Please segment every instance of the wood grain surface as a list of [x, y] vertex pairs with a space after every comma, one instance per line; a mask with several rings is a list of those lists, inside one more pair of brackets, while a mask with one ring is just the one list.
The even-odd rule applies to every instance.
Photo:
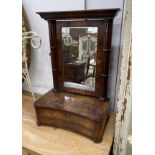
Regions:
[[110, 118], [107, 125], [104, 133], [102, 142], [98, 144], [96, 144], [92, 141], [78, 134], [68, 131], [62, 129], [58, 129], [51, 127], [43, 127], [45, 126], [38, 127], [36, 124], [36, 120], [35, 111], [33, 107], [33, 101], [32, 97], [25, 95], [23, 95], [23, 126], [22, 124], [23, 131], [22, 133], [23, 147], [31, 151], [33, 151], [39, 154], [46, 155], [108, 155], [110, 151], [113, 140], [114, 135], [115, 117], [115, 113], [110, 113]]
[[96, 143], [100, 143], [102, 140], [103, 133], [109, 117], [109, 106], [108, 101], [102, 101], [94, 97], [92, 97], [81, 95], [74, 94], [63, 92], [55, 92], [51, 90], [48, 92], [35, 102], [34, 105], [36, 113], [37, 119], [37, 123], [40, 127], [41, 125], [48, 126], [49, 126], [66, 129], [83, 135], [91, 139]]
[[[110, 54], [111, 45], [112, 31], [113, 20], [115, 16], [119, 11], [119, 9], [114, 8], [116, 9], [83, 10], [74, 11], [52, 12], [37, 12], [43, 19], [47, 20], [49, 28], [49, 37], [51, 53], [51, 59], [53, 76], [54, 90], [55, 91], [65, 91], [70, 93], [74, 93], [98, 97], [99, 99], [103, 100], [107, 99], [108, 78]], [[98, 27], [98, 42], [97, 47], [96, 66], [95, 91], [79, 89], [75, 88], [67, 87], [64, 86], [64, 76], [63, 57], [61, 44], [62, 38], [62, 32], [61, 34], [62, 27]], [[71, 76], [72, 72], [69, 72], [70, 76]], [[70, 20], [72, 19], [79, 19], [77, 20]], [[63, 21], [66, 20], [67, 18], [67, 21]]]

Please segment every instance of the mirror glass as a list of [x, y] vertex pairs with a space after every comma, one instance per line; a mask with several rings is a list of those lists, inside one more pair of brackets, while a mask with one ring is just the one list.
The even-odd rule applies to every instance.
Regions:
[[62, 49], [64, 73], [64, 87], [66, 87], [80, 89], [92, 91], [95, 91], [95, 85], [96, 65], [97, 41], [98, 29], [97, 27], [96, 27], [62, 27]]

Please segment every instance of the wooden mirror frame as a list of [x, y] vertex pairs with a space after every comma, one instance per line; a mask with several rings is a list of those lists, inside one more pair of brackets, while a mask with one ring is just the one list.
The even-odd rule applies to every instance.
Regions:
[[[106, 10], [96, 10], [74, 11], [52, 12], [38, 12], [39, 15], [44, 19], [48, 21], [49, 29], [50, 46], [51, 54], [52, 69], [53, 75], [54, 91], [63, 91], [85, 95], [98, 97], [98, 98], [102, 100], [107, 99], [107, 86], [108, 82], [109, 60], [111, 47], [112, 31], [113, 19], [118, 11], [120, 10], [118, 9], [108, 9]], [[81, 90], [82, 89], [70, 88], [64, 87], [63, 63], [62, 59], [61, 40], [61, 28], [64, 27], [77, 27], [75, 26], [82, 27], [93, 27], [98, 27], [98, 36], [96, 64], [96, 72], [95, 91]]]

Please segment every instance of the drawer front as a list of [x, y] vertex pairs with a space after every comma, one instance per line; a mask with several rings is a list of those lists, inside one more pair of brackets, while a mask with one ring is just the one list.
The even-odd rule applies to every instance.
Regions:
[[57, 119], [53, 119], [45, 117], [41, 117], [40, 119], [39, 117], [39, 123], [40, 125], [44, 125], [60, 128], [65, 129], [78, 133], [82, 134], [88, 137], [93, 138], [94, 136], [94, 131], [87, 128], [83, 126], [81, 126], [75, 123], [63, 120]]
[[92, 139], [94, 138], [94, 134], [96, 125], [96, 123], [79, 116], [73, 114], [62, 112], [64, 111], [56, 111], [49, 109], [41, 109], [37, 108], [36, 113], [37, 111], [37, 120], [39, 125], [43, 125], [52, 126], [65, 129], [78, 133], [82, 134]]
[[72, 123], [82, 126], [91, 130], [94, 130], [96, 124], [94, 122], [83, 117], [81, 117], [77, 115], [71, 114], [73, 113], [69, 113], [62, 111], [58, 111], [50, 109], [45, 109], [41, 108], [43, 109], [37, 109], [37, 112], [39, 119], [43, 117], [46, 118], [52, 119], [53, 120], [57, 120], [58, 123], [59, 120]]

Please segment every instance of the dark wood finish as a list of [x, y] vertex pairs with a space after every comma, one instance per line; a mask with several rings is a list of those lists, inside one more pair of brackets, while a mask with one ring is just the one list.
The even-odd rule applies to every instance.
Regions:
[[108, 108], [108, 101], [99, 101], [97, 98], [85, 96], [74, 94], [62, 92], [54, 92], [51, 90], [37, 101], [34, 104], [37, 116], [37, 124], [40, 125], [44, 125], [53, 126], [61, 128], [68, 129], [75, 132], [80, 133], [94, 140], [94, 142], [99, 142], [102, 140], [102, 136], [108, 116], [109, 109]]
[[[58, 67], [59, 65], [59, 74], [60, 72], [59, 77], [60, 77], [59, 80], [59, 85], [58, 90], [61, 91], [65, 91], [67, 92], [80, 94], [92, 96], [96, 96], [95, 91], [88, 90], [84, 90], [76, 88], [72, 88], [64, 87], [64, 67], [62, 59], [63, 59], [62, 50], [61, 42], [62, 40], [62, 36], [61, 31], [62, 27], [89, 27], [93, 26], [95, 27], [100, 26], [102, 25], [103, 27], [103, 21], [66, 21], [68, 22], [61, 21], [57, 21], [57, 26], [56, 24], [57, 32], [56, 30], [57, 34], [57, 43], [58, 49], [57, 47], [57, 52], [59, 55], [59, 57], [57, 57], [57, 62], [59, 62]], [[98, 48], [102, 48], [99, 45], [98, 43]]]
[[[93, 21], [66, 21], [68, 22], [61, 21], [57, 21], [56, 29], [57, 37], [57, 52], [59, 55], [60, 56], [56, 58], [58, 63], [59, 69], [59, 83], [58, 90], [64, 90], [68, 92], [86, 95], [95, 96], [103, 100], [107, 98], [107, 90], [108, 76], [109, 62], [110, 48], [111, 44], [112, 24], [112, 20], [107, 21], [101, 20]], [[64, 88], [64, 68], [62, 59], [63, 59], [61, 42], [62, 40], [61, 35], [61, 31], [62, 27], [81, 27], [98, 27], [98, 32], [97, 39], [98, 43], [97, 46], [96, 65], [96, 78], [95, 83], [96, 83], [95, 87], [95, 91], [84, 90], [78, 89], [68, 88]], [[54, 63], [53, 61], [52, 65]]]
[[[102, 137], [108, 116], [109, 109], [108, 111], [107, 87], [108, 79], [109, 61], [111, 45], [112, 32], [112, 28], [113, 18], [120, 9], [109, 9], [107, 10], [92, 10], [82, 11], [48, 12], [39, 12], [38, 14], [43, 18], [48, 21], [49, 29], [49, 33], [51, 53], [51, 57], [53, 77], [54, 89], [50, 91], [35, 102], [34, 104], [36, 112], [37, 120], [38, 125], [45, 125], [58, 127], [70, 130], [84, 135], [90, 138], [96, 142], [100, 142], [102, 139]], [[96, 64], [95, 86], [95, 90], [85, 90], [77, 88], [64, 87], [64, 67], [63, 61], [62, 50], [62, 39], [61, 28], [63, 27], [98, 27], [97, 43]], [[61, 21], [66, 19], [70, 21]], [[78, 21], [75, 19], [79, 19]]]
[[48, 20], [56, 20], [71, 19], [75, 19], [84, 18], [95, 19], [93, 18], [98, 19], [98, 18], [107, 19], [113, 19], [114, 17], [120, 9], [116, 8], [117, 9], [106, 9], [102, 10], [104, 9], [92, 10], [84, 10], [70, 11], [66, 11], [50, 12], [37, 12], [37, 14], [39, 14], [43, 19]]
[[79, 82], [84, 81], [85, 75], [85, 63], [83, 62], [75, 62], [71, 63], [65, 63], [64, 66], [64, 81], [74, 82], [77, 83], [81, 83]]
[[109, 64], [110, 52], [111, 46], [112, 30], [112, 20], [109, 20], [104, 22], [104, 26], [103, 31], [101, 31], [99, 38], [102, 42], [103, 43], [99, 44], [100, 50], [98, 51], [96, 61], [101, 61], [100, 65], [98, 62], [96, 65], [96, 75], [97, 73], [96, 80], [96, 96], [103, 100], [106, 98], [107, 98], [107, 92], [108, 78]]
[[[23, 140], [22, 138], [23, 143], [23, 147], [25, 147], [28, 149], [32, 150], [32, 146], [33, 147], [33, 151], [37, 152], [43, 155], [47, 154], [47, 152], [57, 153], [57, 151], [59, 151], [59, 155], [69, 155], [69, 154], [73, 155], [77, 154], [79, 155], [79, 150], [76, 149], [76, 145], [81, 149], [80, 151], [81, 155], [89, 154], [92, 154], [92, 149], [89, 149], [96, 147], [95, 151], [97, 151], [95, 155], [109, 155], [109, 150], [110, 152], [111, 145], [113, 142], [115, 123], [115, 113], [111, 113], [109, 114], [109, 118], [106, 125], [101, 143], [95, 144], [91, 143], [88, 139], [84, 138], [83, 138], [77, 134], [72, 134], [72, 133], [61, 130], [61, 132], [58, 128], [59, 131], [55, 130], [52, 129], [54, 128], [46, 127], [42, 127], [36, 126], [35, 121], [36, 121], [34, 108], [33, 107], [33, 98], [29, 96], [23, 95], [23, 107], [22, 105], [23, 111], [22, 109], [23, 117], [23, 130], [22, 134]], [[58, 144], [60, 146], [56, 147], [54, 147]], [[65, 153], [63, 152], [65, 147]], [[31, 137], [35, 137], [35, 139], [33, 138]]]
[[[56, 91], [65, 91], [73, 93], [81, 94], [86, 95], [95, 96], [102, 100], [106, 99], [107, 97], [108, 72], [109, 68], [109, 59], [111, 46], [112, 28], [112, 24], [114, 16], [116, 15], [119, 10], [120, 9], [108, 9], [106, 10], [95, 10], [79, 11], [75, 11], [53, 12], [37, 12], [40, 16], [48, 21], [49, 27], [50, 42], [51, 48], [51, 58], [53, 75], [54, 89]], [[96, 64], [95, 91], [78, 89], [72, 88], [64, 88], [64, 68], [62, 58], [63, 60], [62, 52], [62, 48], [61, 44], [62, 40], [61, 28], [66, 26], [67, 27], [78, 27], [76, 26], [85, 27], [83, 26], [89, 27], [93, 26], [94, 27], [98, 27], [98, 42], [97, 49]], [[74, 18], [82, 19], [81, 18], [85, 21], [78, 21], [74, 20], [65, 22], [66, 21], [59, 21], [62, 20], [69, 19]], [[92, 19], [92, 20], [87, 20], [84, 19]], [[99, 20], [93, 20], [94, 19], [94, 18]]]
[[54, 86], [54, 91], [58, 91], [58, 76], [59, 78], [58, 71], [58, 63], [60, 62], [57, 62], [58, 55], [57, 50], [56, 34], [56, 21], [51, 20], [53, 21], [48, 21], [49, 31], [50, 44], [51, 52], [51, 57], [52, 67]]

